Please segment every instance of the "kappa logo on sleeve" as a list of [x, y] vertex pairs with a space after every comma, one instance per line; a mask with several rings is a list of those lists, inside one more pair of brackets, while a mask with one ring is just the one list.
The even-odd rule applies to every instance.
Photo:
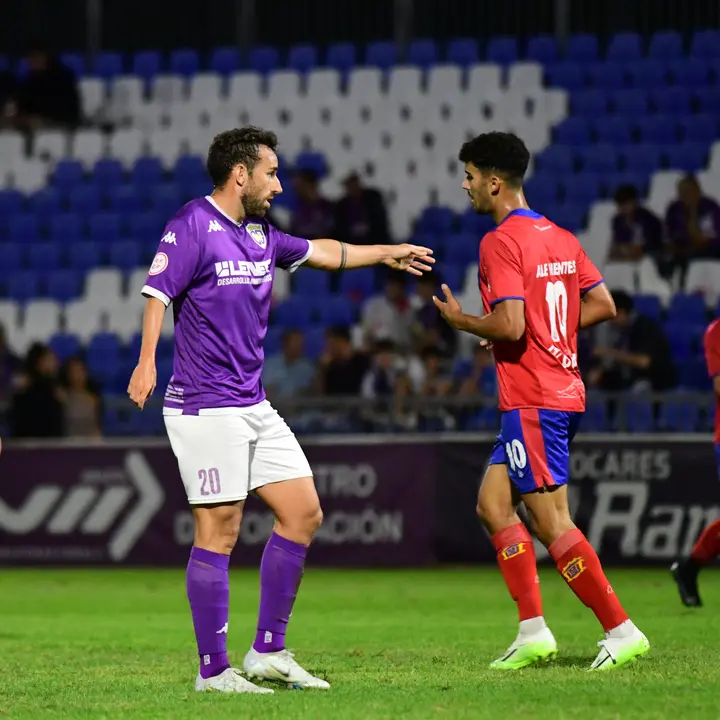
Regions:
[[149, 275], [153, 276], [161, 273], [167, 269], [169, 263], [169, 259], [167, 255], [163, 252], [158, 252], [155, 257], [153, 261], [149, 270]]
[[162, 238], [161, 242], [171, 244], [177, 246], [176, 237], [175, 233], [173, 232], [169, 232]]

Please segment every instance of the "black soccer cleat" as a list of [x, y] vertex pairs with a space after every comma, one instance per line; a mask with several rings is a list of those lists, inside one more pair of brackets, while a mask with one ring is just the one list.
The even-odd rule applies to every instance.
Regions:
[[675, 561], [670, 568], [673, 577], [677, 585], [681, 600], [684, 605], [688, 607], [702, 607], [702, 602], [698, 589], [698, 578], [699, 566], [690, 558], [686, 558]]

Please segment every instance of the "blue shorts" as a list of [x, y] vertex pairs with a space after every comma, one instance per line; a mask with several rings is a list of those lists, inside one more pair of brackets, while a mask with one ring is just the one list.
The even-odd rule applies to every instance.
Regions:
[[566, 485], [569, 479], [569, 449], [578, 428], [582, 413], [540, 409], [517, 409], [502, 413], [500, 429], [488, 464], [507, 464], [510, 478], [520, 494], [526, 494], [547, 487]]

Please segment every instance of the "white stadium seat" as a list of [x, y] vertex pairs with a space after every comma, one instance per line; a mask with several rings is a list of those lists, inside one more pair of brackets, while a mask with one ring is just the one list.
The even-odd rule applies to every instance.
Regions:
[[222, 100], [222, 77], [217, 73], [211, 73], [200, 73], [192, 77], [189, 82], [188, 91], [188, 104], [194, 108], [204, 110], [212, 107]]
[[514, 63], [508, 70], [507, 81], [507, 86], [510, 91], [535, 91], [542, 88], [543, 80], [543, 68], [539, 63], [531, 62]]
[[262, 101], [261, 88], [261, 77], [258, 73], [250, 72], [244, 72], [231, 75], [229, 81], [227, 101], [235, 106], [241, 108], [250, 106], [258, 103]]
[[12, 164], [17, 160], [24, 157], [25, 153], [25, 139], [23, 135], [16, 131], [0, 131], [0, 167], [6, 168], [7, 166]]
[[606, 285], [612, 290], [624, 290], [630, 293], [635, 293], [638, 285], [637, 277], [638, 269], [638, 264], [634, 262], [621, 262], [611, 261], [606, 264], [603, 275]]
[[104, 312], [102, 308], [98, 307], [94, 299], [80, 299], [70, 303], [65, 307], [64, 320], [64, 331], [68, 333], [74, 334], [83, 342], [87, 342], [91, 339], [93, 335], [99, 333], [103, 328], [103, 322]]
[[101, 310], [107, 310], [119, 304], [123, 296], [122, 287], [123, 280], [122, 275], [119, 270], [109, 268], [91, 270], [87, 276], [84, 297], [86, 301], [93, 303], [95, 307]]
[[71, 156], [83, 163], [86, 169], [90, 169], [100, 159], [105, 156], [106, 150], [106, 138], [100, 130], [93, 128], [87, 128], [76, 131], [72, 139], [71, 146]]
[[701, 293], [704, 297], [708, 306], [714, 307], [718, 301], [720, 294], [720, 261], [716, 260], [699, 260], [691, 263], [689, 267], [685, 282], [685, 291], [689, 293]]
[[44, 188], [46, 184], [48, 175], [48, 171], [44, 162], [36, 159], [29, 159], [21, 158], [15, 160], [10, 171], [12, 178], [12, 183], [14, 188], [28, 194], [38, 191]]
[[15, 352], [18, 352], [15, 342], [19, 327], [20, 315], [19, 306], [17, 302], [9, 300], [0, 300], [0, 325], [4, 329], [9, 347]]
[[138, 110], [144, 101], [144, 83], [138, 76], [122, 76], [115, 79], [111, 86], [107, 111], [108, 119], [114, 122], [121, 123], [134, 118]]
[[89, 120], [94, 120], [101, 117], [108, 101], [107, 86], [103, 80], [96, 78], [87, 77], [80, 80], [78, 85], [83, 116]]
[[68, 155], [69, 147], [69, 135], [65, 131], [48, 129], [35, 132], [32, 139], [33, 157], [46, 162], [54, 163]]
[[476, 64], [469, 69], [468, 79], [467, 94], [473, 97], [480, 97], [497, 92], [501, 86], [501, 66], [493, 64]]
[[661, 171], [655, 173], [652, 179], [650, 189], [649, 195], [646, 206], [662, 218], [664, 217], [669, 203], [677, 198], [677, 184], [684, 173], [677, 171]]
[[108, 155], [119, 160], [128, 168], [140, 157], [144, 154], [145, 148], [145, 143], [142, 132], [138, 128], [120, 129], [110, 135], [108, 146]]
[[306, 87], [306, 98], [308, 103], [327, 104], [332, 104], [337, 103], [340, 99], [340, 75], [338, 71], [333, 69], [322, 68], [311, 71], [307, 76]]
[[268, 79], [266, 102], [273, 107], [291, 107], [297, 104], [300, 100], [300, 73], [290, 70], [279, 70], [271, 74]]
[[[107, 330], [116, 334], [123, 342], [127, 342], [142, 328], [142, 318], [144, 303], [140, 305], [136, 303], [126, 302], [119, 301], [111, 307], [106, 310], [107, 326]], [[172, 308], [165, 313], [172, 315]]]
[[673, 294], [677, 289], [677, 277], [672, 283], [661, 277], [658, 271], [656, 262], [651, 258], [644, 258], [638, 264], [637, 270], [638, 282], [638, 291], [643, 294], [656, 295], [664, 306], [668, 305]]
[[185, 84], [182, 76], [167, 74], [163, 74], [155, 77], [151, 87], [150, 97], [152, 102], [165, 107], [172, 106], [182, 102], [185, 98]]
[[169, 129], [158, 129], [151, 133], [148, 138], [148, 147], [150, 154], [160, 159], [165, 169], [169, 170], [173, 168], [177, 161], [184, 151], [181, 134], [173, 127]]
[[45, 342], [54, 334], [58, 332], [61, 326], [62, 309], [57, 302], [49, 300], [36, 300], [28, 303], [25, 308], [22, 327], [20, 329], [26, 344], [37, 341]]

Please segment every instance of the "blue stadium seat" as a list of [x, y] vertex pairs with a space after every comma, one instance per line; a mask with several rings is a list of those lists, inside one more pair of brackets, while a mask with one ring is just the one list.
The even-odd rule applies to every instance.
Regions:
[[702, 354], [685, 360], [680, 366], [680, 377], [679, 378], [680, 386], [684, 388], [705, 391], [712, 389], [712, 381], [708, 375], [705, 358]]
[[438, 63], [439, 53], [437, 45], [435, 41], [430, 39], [419, 39], [411, 42], [407, 54], [406, 60], [408, 64], [414, 65], [426, 69]]
[[325, 299], [316, 305], [320, 321], [326, 326], [340, 325], [343, 326], [351, 326], [356, 320], [356, 307], [349, 298], [342, 296], [334, 296]]
[[635, 33], [624, 32], [614, 35], [610, 40], [606, 53], [607, 60], [629, 63], [641, 60], [643, 57], [643, 52], [642, 41], [639, 35]]
[[78, 298], [82, 292], [82, 276], [79, 271], [66, 269], [64, 270], [57, 270], [49, 274], [46, 282], [47, 296], [52, 299], [62, 303], [66, 303]]
[[25, 198], [22, 193], [16, 190], [2, 190], [0, 193], [0, 219], [4, 221], [13, 216], [22, 214], [25, 203]]
[[305, 73], [313, 69], [318, 66], [319, 60], [317, 48], [313, 45], [297, 45], [290, 48], [288, 59], [288, 65], [289, 69], [295, 70], [301, 73]]
[[68, 246], [66, 260], [68, 267], [80, 271], [86, 271], [97, 267], [101, 265], [101, 259], [99, 247], [93, 242], [83, 241], [74, 242]]
[[583, 33], [571, 35], [568, 42], [565, 55], [566, 60], [573, 63], [582, 64], [589, 64], [597, 62], [600, 57], [598, 40], [596, 36]]
[[87, 349], [88, 360], [91, 357], [114, 358], [119, 358], [122, 350], [122, 345], [117, 335], [113, 333], [102, 332], [94, 335], [88, 344]]
[[259, 46], [252, 49], [249, 58], [250, 69], [261, 74], [267, 74], [274, 71], [280, 67], [280, 59], [278, 50], [274, 47], [268, 46]]
[[94, 66], [94, 74], [102, 79], [109, 80], [113, 79], [115, 76], [123, 74], [123, 62], [121, 54], [116, 52], [102, 52], [96, 56]]
[[627, 70], [632, 86], [640, 90], [650, 91], [654, 91], [665, 84], [667, 72], [667, 64], [660, 59], [656, 60], [650, 60], [634, 63], [627, 66]]
[[600, 143], [609, 143], [616, 146], [630, 144], [632, 137], [632, 127], [628, 119], [622, 116], [611, 116], [597, 119], [594, 123], [593, 127], [596, 139]]
[[26, 264], [30, 270], [45, 271], [60, 269], [60, 247], [55, 243], [42, 242], [27, 246], [25, 252]]
[[383, 41], [368, 43], [365, 54], [365, 65], [370, 66], [378, 67], [382, 70], [388, 70], [397, 64], [397, 51], [395, 43]]
[[550, 146], [545, 150], [535, 157], [535, 164], [536, 170], [545, 173], [570, 173], [574, 172], [574, 156], [573, 149], [564, 145], [559, 144], [555, 144]]
[[81, 78], [87, 73], [87, 65], [84, 56], [78, 53], [62, 53], [60, 56], [60, 62], [74, 73], [77, 78]]
[[82, 347], [80, 340], [76, 335], [65, 333], [56, 333], [50, 339], [48, 344], [62, 362], [76, 355], [80, 354]]
[[68, 196], [68, 207], [71, 212], [85, 215], [99, 212], [102, 207], [102, 198], [100, 190], [93, 185], [83, 185], [70, 189]]
[[169, 219], [175, 215], [182, 205], [179, 191], [176, 185], [170, 184], [162, 184], [154, 189], [150, 196], [150, 200], [153, 210], [160, 214], [163, 218], [163, 223], [167, 222]]
[[84, 229], [82, 220], [79, 215], [72, 213], [64, 213], [51, 218], [49, 225], [50, 237], [54, 242], [65, 244], [73, 242], [82, 239], [84, 235]]
[[590, 126], [588, 122], [585, 118], [580, 118], [570, 117], [565, 120], [555, 127], [553, 132], [554, 136], [554, 142], [571, 147], [584, 147], [590, 144], [591, 139], [590, 134]]
[[581, 116], [589, 119], [594, 120], [607, 114], [608, 106], [607, 96], [603, 91], [595, 89], [590, 89], [573, 93], [571, 98], [572, 108], [572, 113], [577, 116]]
[[707, 166], [708, 147], [707, 143], [699, 142], [684, 142], [677, 145], [668, 146], [664, 151], [665, 163], [666, 168], [673, 170], [678, 170], [687, 173], [698, 173]]
[[587, 206], [598, 200], [602, 193], [602, 177], [596, 172], [583, 172], [569, 178], [565, 186], [565, 198], [566, 202], [575, 203]]
[[355, 45], [351, 43], [336, 43], [328, 47], [325, 63], [328, 67], [333, 68], [344, 73], [354, 68], [357, 63], [357, 53]]
[[444, 235], [436, 233], [421, 233], [413, 236], [410, 241], [413, 244], [429, 248], [433, 250], [435, 259], [438, 260], [443, 257], [444, 249], [446, 244]]
[[61, 160], [56, 165], [52, 177], [53, 184], [58, 187], [66, 191], [80, 184], [84, 181], [85, 172], [81, 162], [74, 160]]
[[186, 77], [190, 77], [198, 73], [200, 69], [200, 60], [198, 52], [191, 48], [181, 48], [171, 52], [169, 60], [169, 69], [170, 73], [180, 75]]
[[[558, 200], [558, 190], [555, 172], [536, 172], [532, 176], [525, 184], [524, 189], [524, 193], [531, 207], [545, 207], [555, 205]], [[466, 232], [465, 228], [462, 228], [462, 232]], [[572, 156], [570, 158], [572, 164]]]
[[163, 229], [166, 221], [171, 216], [164, 217], [156, 212], [143, 212], [134, 214], [129, 217], [129, 222], [130, 236], [142, 243], [151, 242], [156, 244], [160, 241]]
[[222, 75], [228, 75], [237, 71], [240, 67], [240, 53], [235, 47], [222, 47], [214, 49], [211, 54], [209, 64], [209, 69]]
[[375, 273], [373, 268], [362, 268], [360, 269], [347, 271], [342, 273], [340, 281], [340, 293], [354, 300], [359, 300], [367, 298], [375, 292], [376, 283], [375, 280]]
[[585, 84], [584, 78], [582, 70], [577, 64], [564, 62], [548, 67], [547, 71], [548, 79], [548, 85], [552, 87], [556, 87], [564, 89], [570, 92], [575, 92], [583, 88]]
[[620, 154], [624, 161], [624, 168], [627, 172], [636, 173], [647, 175], [651, 174], [661, 167], [661, 156], [662, 150], [660, 146], [649, 144], [637, 144], [626, 146], [620, 149]]
[[517, 61], [519, 57], [519, 51], [517, 39], [511, 36], [497, 36], [490, 39], [487, 46], [486, 53], [487, 61], [502, 65], [509, 65]]
[[683, 60], [675, 61], [669, 65], [669, 76], [673, 80], [674, 84], [685, 88], [689, 90], [699, 89], [710, 85], [710, 67], [707, 62], [696, 58], [689, 58]]
[[602, 62], [593, 65], [589, 65], [586, 70], [586, 76], [591, 84], [597, 89], [606, 93], [610, 93], [627, 87], [628, 83], [628, 75], [624, 64], [616, 62]]
[[[324, 350], [326, 342], [326, 332], [324, 327], [310, 327], [305, 335], [305, 353], [311, 360], [317, 360], [322, 354]], [[338, 323], [344, 325], [350, 323]]]
[[6, 283], [6, 289], [8, 298], [19, 302], [26, 302], [42, 296], [40, 280], [40, 273], [32, 270], [17, 272], [9, 276]]
[[661, 321], [663, 309], [659, 299], [656, 295], [644, 294], [639, 294], [634, 297], [634, 308], [637, 313], [657, 321]]
[[585, 148], [582, 154], [582, 159], [583, 171], [594, 173], [609, 173], [616, 172], [619, 166], [617, 149], [612, 145], [604, 144], [596, 144]]
[[448, 236], [445, 249], [445, 267], [453, 265], [467, 266], [469, 264], [478, 262], [479, 246], [480, 238], [474, 235], [459, 233]]
[[[91, 377], [103, 388], [109, 390], [113, 390], [117, 389], [116, 380], [122, 369], [122, 364], [119, 357], [107, 356], [100, 354], [91, 354], [88, 352], [85, 357], [87, 366]], [[136, 415], [146, 422], [147, 418], [142, 418], [146, 414], [145, 411]], [[159, 363], [158, 366], [158, 387], [165, 387], [160, 383], [159, 370]], [[145, 430], [144, 428], [139, 428], [141, 432]]]
[[59, 190], [51, 187], [47, 187], [31, 195], [28, 199], [29, 210], [45, 218], [59, 213], [63, 211], [63, 201], [62, 196]]
[[137, 52], [132, 59], [131, 70], [132, 74], [136, 75], [147, 81], [151, 80], [162, 71], [163, 60], [160, 52], [152, 50], [143, 51]]
[[138, 213], [142, 211], [142, 201], [140, 196], [136, 189], [130, 185], [121, 185], [109, 188], [107, 194], [108, 205], [111, 212], [118, 213], [126, 217], [134, 213]]
[[697, 404], [691, 401], [670, 398], [665, 400], [662, 406], [659, 421], [659, 429], [672, 432], [682, 432], [689, 433], [696, 432], [699, 428], [699, 416]]
[[654, 431], [654, 425], [653, 408], [652, 403], [640, 400], [635, 400], [625, 404], [625, 409], [626, 413], [625, 418], [628, 431], [632, 433], [649, 433]]
[[599, 401], [588, 398], [586, 409], [582, 422], [583, 430], [590, 432], [604, 432], [608, 430], [607, 403], [603, 400]]
[[209, 181], [205, 164], [202, 158], [198, 156], [182, 155], [177, 161], [173, 170], [172, 178], [174, 182], [181, 186]]
[[293, 294], [309, 298], [318, 296], [321, 300], [326, 298], [330, 293], [330, 274], [325, 272], [318, 272], [308, 268], [301, 268], [293, 274], [292, 283]]
[[667, 322], [664, 329], [670, 345], [673, 358], [677, 361], [684, 362], [688, 359], [697, 355], [698, 349], [698, 339], [705, 325], [695, 325], [691, 324], [689, 318], [678, 320], [676, 315], [675, 320]]
[[38, 241], [40, 237], [40, 230], [39, 221], [36, 215], [19, 215], [12, 217], [8, 220], [8, 237], [11, 241], [22, 244], [33, 243]]
[[487, 232], [496, 226], [490, 217], [477, 214], [472, 208], [468, 208], [465, 212], [460, 215], [459, 231], [464, 234], [468, 233], [473, 235], [479, 239]]
[[301, 298], [290, 297], [276, 306], [273, 311], [273, 320], [279, 326], [286, 328], [306, 329], [310, 322], [311, 306], [305, 299]]
[[121, 226], [119, 214], [110, 212], [91, 215], [88, 220], [89, 239], [101, 244], [106, 247], [109, 245], [118, 241], [121, 235]]
[[576, 232], [584, 227], [587, 208], [580, 207], [572, 204], [565, 204], [557, 206], [552, 214], [549, 214], [549, 219], [558, 225], [572, 232]]
[[707, 319], [707, 309], [703, 297], [697, 294], [675, 294], [672, 299], [668, 311], [668, 323], [691, 325], [698, 325], [706, 323]]
[[5, 275], [20, 270], [23, 265], [21, 255], [21, 245], [16, 243], [0, 243], [0, 272]]
[[93, 169], [92, 180], [93, 184], [103, 189], [105, 189], [123, 184], [125, 180], [125, 171], [120, 160], [108, 158], [103, 158], [96, 162]]
[[141, 244], [136, 241], [125, 241], [117, 242], [110, 246], [108, 257], [110, 265], [124, 271], [130, 271], [142, 265], [141, 254]]
[[153, 157], [140, 157], [134, 164], [131, 171], [131, 176], [133, 184], [141, 191], [145, 191], [158, 185], [162, 182], [164, 173], [160, 159]]
[[300, 170], [310, 170], [314, 172], [321, 178], [327, 174], [328, 169], [327, 162], [324, 155], [319, 152], [305, 151], [298, 154], [295, 160], [295, 169]]
[[642, 142], [663, 145], [670, 145], [676, 143], [678, 135], [677, 130], [677, 124], [674, 118], [657, 115], [643, 119], [638, 122]]
[[478, 41], [472, 38], [456, 38], [448, 43], [446, 54], [446, 60], [448, 63], [455, 64], [465, 67], [479, 62], [479, 45]]
[[537, 62], [543, 65], [549, 65], [557, 62], [559, 58], [559, 51], [557, 41], [555, 37], [551, 35], [541, 35], [533, 37], [528, 40], [526, 56], [528, 60]]
[[697, 99], [699, 112], [720, 115], [720, 87], [716, 87], [699, 89], [695, 91], [695, 96]]
[[718, 129], [717, 117], [710, 114], [698, 114], [693, 116], [689, 116], [681, 120], [680, 125], [683, 138], [690, 142], [711, 144], [717, 139]]
[[424, 233], [451, 234], [454, 223], [454, 213], [450, 208], [444, 207], [431, 206], [424, 209], [418, 221], [418, 231]]
[[680, 59], [683, 54], [683, 46], [682, 37], [680, 33], [673, 31], [662, 31], [654, 34], [650, 41], [648, 51], [648, 57], [655, 60], [666, 61]]
[[701, 59], [708, 60], [720, 59], [720, 30], [703, 30], [694, 32], [691, 40], [690, 49], [691, 56]]
[[[455, 292], [461, 292], [465, 278], [468, 264], [477, 264], [479, 259], [478, 244], [477, 240], [473, 236], [470, 246], [474, 250], [472, 258], [469, 262], [455, 263], [449, 264], [444, 262], [438, 269], [438, 277]], [[466, 238], [462, 241], [467, 245], [470, 238]], [[438, 293], [439, 291], [439, 282], [438, 284]]]
[[691, 98], [690, 91], [684, 87], [678, 86], [676, 87], [664, 87], [657, 90], [652, 94], [652, 101], [657, 112], [663, 114], [670, 116], [683, 116], [691, 114]]
[[284, 329], [275, 325], [271, 324], [268, 329], [263, 345], [266, 359], [267, 358], [280, 352], [282, 345], [282, 337]]
[[641, 118], [648, 114], [648, 98], [646, 93], [635, 89], [629, 90], [620, 90], [614, 93], [612, 101], [614, 112], [618, 115], [626, 116], [635, 119]]
[[629, 185], [637, 188], [640, 197], [646, 197], [648, 192], [649, 178], [649, 174], [625, 170], [605, 176], [605, 187], [609, 196], [613, 195], [616, 189], [622, 186]]

